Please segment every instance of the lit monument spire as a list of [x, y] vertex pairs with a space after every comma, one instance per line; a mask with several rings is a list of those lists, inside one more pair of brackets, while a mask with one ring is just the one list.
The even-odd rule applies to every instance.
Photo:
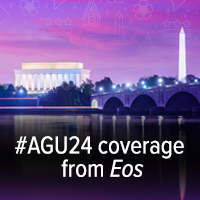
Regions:
[[186, 38], [185, 33], [183, 28], [182, 26], [179, 36], [179, 81], [180, 81], [184, 83], [186, 83]]

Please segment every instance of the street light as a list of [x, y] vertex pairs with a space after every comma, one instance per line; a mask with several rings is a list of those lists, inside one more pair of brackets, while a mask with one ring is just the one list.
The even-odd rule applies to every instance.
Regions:
[[113, 89], [116, 89], [116, 85], [113, 85]]
[[178, 85], [178, 81], [176, 81], [175, 84]]
[[103, 89], [101, 86], [99, 89], [102, 93]]
[[20, 93], [23, 93], [23, 91], [24, 90], [20, 89]]
[[129, 87], [130, 87], [130, 83], [127, 83], [126, 86]]
[[195, 79], [194, 82], [197, 83], [198, 81], [198, 79]]
[[161, 78], [159, 78], [158, 81], [159, 83], [163, 83], [163, 79]]
[[160, 78], [158, 80], [159, 86], [162, 86], [163, 80], [164, 79]]
[[148, 87], [145, 85], [142, 87], [145, 89]]
[[141, 84], [144, 85], [145, 85], [145, 81], [142, 81]]

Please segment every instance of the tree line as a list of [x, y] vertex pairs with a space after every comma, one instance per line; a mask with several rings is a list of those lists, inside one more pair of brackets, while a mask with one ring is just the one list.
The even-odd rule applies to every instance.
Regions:
[[[90, 106], [90, 96], [96, 93], [116, 91], [122, 91], [132, 89], [138, 89], [143, 88], [145, 82], [145, 87], [151, 87], [158, 86], [158, 79], [162, 77], [163, 85], [172, 85], [177, 84], [176, 77], [164, 77], [166, 76], [161, 77], [157, 75], [152, 75], [154, 76], [140, 78], [136, 86], [135, 84], [127, 86], [127, 83], [121, 84], [115, 84], [109, 77], [105, 77], [101, 80], [94, 83], [90, 80], [86, 80], [79, 88], [71, 81], [68, 83], [64, 82], [59, 86], [51, 90], [47, 93], [41, 94], [27, 94], [27, 90], [23, 86], [15, 88], [12, 84], [0, 85], [0, 98], [13, 98], [38, 97], [40, 100], [40, 105], [47, 106]], [[191, 83], [195, 80], [200, 81], [200, 79], [192, 75], [188, 75], [186, 79], [187, 83]], [[104, 90], [100, 90], [101, 87]]]
[[3, 84], [5, 85], [0, 85], [0, 98], [23, 98], [28, 97], [26, 88], [22, 87], [15, 87], [11, 84]]
[[[153, 75], [154, 76], [146, 77], [142, 77], [139, 79], [137, 84], [128, 85], [128, 87], [127, 88], [127, 83], [120, 84], [116, 84], [112, 82], [112, 81], [109, 77], [105, 77], [105, 78], [99, 81], [95, 82], [94, 89], [93, 93], [101, 93], [100, 88], [103, 88], [103, 92], [109, 92], [114, 90], [119, 91], [121, 91], [129, 89], [139, 89], [144, 88], [144, 84], [146, 87], [146, 88], [151, 87], [156, 87], [160, 84], [158, 84], [158, 81], [161, 77], [162, 81], [162, 85], [171, 85], [180, 84], [182, 83], [177, 80], [177, 77], [167, 77], [163, 76]], [[187, 75], [186, 80], [187, 83], [194, 83], [195, 80], [197, 80], [197, 82], [200, 82], [200, 80], [199, 78], [195, 76], [190, 74], [191, 75]], [[113, 87], [114, 86], [116, 87]]]
[[40, 99], [40, 105], [47, 106], [90, 106], [90, 97], [92, 93], [94, 85], [93, 84], [90, 80], [88, 80], [82, 84], [79, 89], [71, 80], [69, 83], [63, 82], [62, 85], [55, 88], [54, 88], [46, 94], [43, 95], [39, 97]]

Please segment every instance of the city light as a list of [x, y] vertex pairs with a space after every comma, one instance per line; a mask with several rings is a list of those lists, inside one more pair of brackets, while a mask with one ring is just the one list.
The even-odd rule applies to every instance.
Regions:
[[148, 87], [145, 85], [142, 87], [145, 89]]
[[163, 80], [164, 79], [160, 78], [158, 80], [159, 86], [162, 86]]
[[145, 81], [142, 81], [141, 84], [144, 85], [145, 85]]
[[113, 89], [116, 89], [116, 85], [113, 85]]
[[178, 81], [176, 81], [175, 84], [178, 85]]
[[195, 79], [194, 82], [197, 83], [198, 81], [198, 79]]
[[101, 87], [98, 89], [101, 91], [103, 91], [103, 88]]
[[20, 93], [23, 93], [23, 91], [24, 90], [20, 89]]
[[130, 83], [127, 83], [126, 86], [129, 87], [130, 87]]
[[158, 79], [159, 84], [163, 83], [163, 79], [161, 78]]

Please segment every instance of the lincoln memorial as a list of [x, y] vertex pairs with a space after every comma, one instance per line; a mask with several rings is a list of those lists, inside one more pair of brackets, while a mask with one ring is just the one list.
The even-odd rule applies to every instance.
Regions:
[[90, 70], [87, 70], [83, 69], [83, 63], [73, 62], [53, 62], [48, 63], [22, 63], [22, 70], [14, 70], [15, 72], [15, 86], [21, 87], [22, 86], [26, 88], [29, 93], [32, 92], [43, 92], [51, 90], [53, 88], [61, 85], [63, 81], [69, 83], [69, 81], [73, 81], [73, 82], [78, 88], [86, 79], [90, 79]]

